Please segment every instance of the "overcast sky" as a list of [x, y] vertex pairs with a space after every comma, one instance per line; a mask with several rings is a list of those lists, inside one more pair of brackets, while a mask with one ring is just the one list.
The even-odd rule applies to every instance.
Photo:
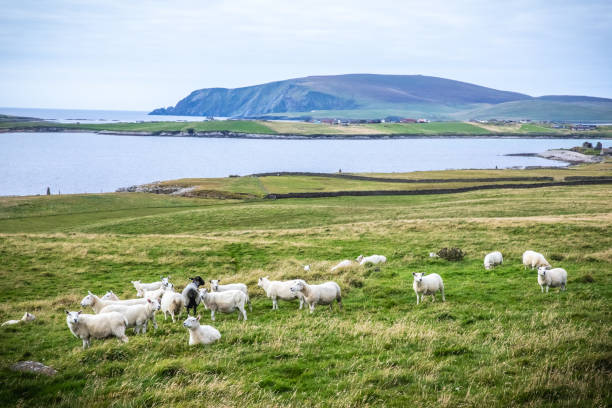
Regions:
[[470, 82], [499, 89], [521, 92], [536, 96], [547, 94], [573, 94], [612, 97], [612, 1], [436, 1], [280, 1], [271, 0], [153, 1], [119, 0], [85, 1], [0, 0], [0, 106], [21, 107], [146, 110], [174, 104], [193, 90], [208, 87], [237, 87], [302, 76], [351, 73], [424, 74]]

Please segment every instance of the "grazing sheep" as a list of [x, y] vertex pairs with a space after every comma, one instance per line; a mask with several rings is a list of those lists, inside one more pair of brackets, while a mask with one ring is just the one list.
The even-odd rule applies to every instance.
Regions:
[[546, 266], [550, 267], [551, 266], [544, 257], [543, 255], [534, 251], [528, 250], [523, 253], [522, 261], [525, 269], [529, 266], [533, 269], [536, 267]]
[[219, 284], [220, 280], [210, 280], [211, 288], [211, 292], [221, 292], [231, 290], [238, 290], [243, 292], [246, 296], [250, 311], [252, 311], [252, 307], [249, 296], [248, 292], [248, 288], [246, 284], [240, 283], [227, 284], [221, 285]]
[[413, 281], [413, 288], [416, 294], [417, 300], [417, 305], [422, 301], [424, 295], [431, 295], [434, 302], [435, 300], [435, 293], [441, 290], [442, 297], [442, 301], [445, 301], [444, 288], [442, 279], [439, 274], [434, 273], [427, 275], [426, 277], [424, 273], [413, 273], [414, 280]]
[[107, 291], [104, 296], [101, 297], [102, 301], [103, 300], [119, 301], [120, 300], [118, 296], [112, 291]]
[[138, 299], [131, 299], [115, 301], [107, 300], [103, 300], [89, 291], [88, 290], [88, 295], [83, 298], [81, 302], [81, 307], [86, 307], [90, 306], [97, 315], [104, 307], [112, 304], [133, 305], [140, 304], [144, 304], [148, 301], [144, 298]]
[[503, 257], [501, 253], [502, 252], [497, 251], [489, 253], [485, 256], [484, 261], [484, 265], [485, 269], [489, 270], [498, 265], [501, 265], [503, 262]]
[[311, 266], [309, 263], [307, 266], [306, 264], [303, 268], [304, 271], [309, 271], [311, 270]]
[[340, 309], [342, 309], [342, 305], [341, 290], [338, 284], [332, 281], [321, 284], [311, 285], [307, 284], [304, 280], [296, 280], [294, 285], [290, 288], [293, 293], [299, 293], [303, 295], [305, 302], [309, 305], [310, 313], [314, 313], [314, 309], [317, 304], [325, 305], [329, 305], [330, 311], [332, 310], [332, 304], [335, 299]]
[[356, 260], [360, 265], [364, 265], [367, 263], [375, 264], [384, 263], [387, 261], [387, 257], [380, 255], [373, 255], [366, 257], [362, 255], [360, 255]]
[[157, 300], [158, 302], [160, 301], [163, 294], [167, 288], [167, 286], [163, 286], [158, 289], [150, 291], [146, 290], [145, 290], [143, 294], [143, 298], [148, 299]]
[[303, 295], [291, 291], [291, 285], [292, 287], [297, 280], [285, 281], [270, 281], [267, 276], [258, 279], [258, 286], [262, 288], [266, 292], [266, 296], [272, 299], [273, 303], [272, 310], [278, 309], [278, 299], [288, 301], [296, 299], [300, 300], [299, 309], [303, 309], [304, 300]]
[[124, 305], [116, 304], [107, 306], [100, 311], [100, 314], [112, 312], [118, 312], [125, 316], [128, 322], [127, 328], [134, 327], [134, 333], [146, 333], [148, 320], [153, 320], [155, 312], [161, 307], [157, 300], [147, 299], [147, 303], [140, 305]]
[[193, 309], [194, 317], [197, 313], [197, 307], [201, 300], [200, 294], [197, 288], [205, 284], [204, 280], [199, 276], [194, 277], [196, 278], [189, 278], [191, 281], [184, 289], [182, 292], [183, 299], [183, 303], [187, 311], [187, 315], [189, 316], [189, 309]]
[[128, 324], [127, 320], [121, 313], [115, 312], [95, 315], [87, 314], [82, 314], [82, 311], [76, 312], [66, 311], [67, 317], [67, 324], [72, 334], [76, 337], [82, 339], [83, 343], [83, 349], [90, 347], [90, 338], [101, 339], [112, 337], [116, 337], [127, 344], [128, 339], [125, 333], [126, 328]]
[[29, 313], [30, 312], [26, 312], [22, 317], [21, 319], [17, 320], [10, 320], [5, 322], [0, 326], [12, 325], [17, 324], [22, 322], [26, 322], [30, 321], [35, 320], [35, 316], [34, 315]]
[[166, 313], [169, 313], [172, 319], [172, 322], [175, 322], [175, 315], [180, 317], [182, 307], [184, 306], [183, 302], [183, 298], [182, 294], [175, 292], [173, 286], [169, 286], [162, 296], [160, 304], [161, 304], [161, 310], [164, 314], [164, 321], [167, 318]]
[[546, 286], [546, 293], [548, 293], [550, 287], [561, 287], [560, 291], [561, 290], [565, 291], [567, 282], [567, 272], [562, 268], [558, 268], [550, 269], [546, 267], [538, 267], [538, 283], [540, 286], [543, 293]]
[[145, 291], [149, 291], [156, 290], [163, 286], [168, 286], [170, 276], [167, 277], [161, 277], [160, 281], [149, 283], [142, 283], [138, 280], [139, 281], [131, 281], [134, 287], [137, 291], [137, 297], [143, 297]]
[[245, 322], [247, 319], [247, 315], [244, 306], [248, 296], [243, 292], [239, 290], [230, 290], [222, 292], [209, 292], [204, 288], [199, 291], [202, 301], [211, 311], [211, 320], [215, 322], [215, 313], [218, 311], [224, 313], [230, 313], [236, 310], [238, 311], [238, 320], [242, 317]]
[[352, 266], [353, 264], [354, 263], [350, 260], [343, 260], [331, 269], [332, 273], [333, 272], [337, 270], [341, 270]]
[[220, 332], [215, 328], [208, 325], [200, 326], [200, 317], [199, 315], [196, 317], [189, 317], [184, 321], [183, 326], [189, 330], [190, 334], [189, 341], [189, 345], [205, 344], [209, 344], [213, 343], [221, 338]]

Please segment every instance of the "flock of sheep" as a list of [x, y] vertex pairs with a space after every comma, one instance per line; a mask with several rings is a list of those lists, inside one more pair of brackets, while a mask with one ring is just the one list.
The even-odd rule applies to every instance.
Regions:
[[[197, 313], [197, 306], [202, 303], [206, 309], [211, 311], [211, 320], [215, 322], [215, 312], [226, 313], [238, 312], [238, 319], [248, 320], [245, 305], [252, 311], [247, 285], [239, 283], [221, 285], [219, 280], [210, 280], [210, 290], [200, 287], [206, 284], [200, 276], [193, 277], [181, 293], [176, 292], [168, 277], [164, 277], [159, 281], [151, 283], [132, 281], [137, 297], [133, 299], [121, 300], [110, 290], [101, 298], [90, 292], [81, 301], [81, 307], [91, 307], [95, 314], [86, 314], [81, 311], [66, 311], [68, 327], [73, 335], [82, 340], [84, 349], [88, 347], [92, 338], [99, 339], [115, 337], [124, 342], [128, 342], [125, 329], [134, 328], [134, 333], [146, 333], [149, 321], [157, 329], [155, 314], [160, 309], [163, 313], [166, 321], [168, 313], [174, 323], [184, 307], [187, 312], [187, 318], [182, 325], [189, 330], [189, 345], [210, 344], [222, 338], [220, 332], [212, 326], [200, 324], [200, 317]], [[311, 314], [317, 305], [328, 305], [331, 311], [334, 300], [342, 309], [342, 298], [340, 286], [332, 281], [319, 284], [309, 284], [301, 279], [285, 281], [270, 281], [267, 276], [258, 280], [258, 285], [272, 301], [272, 309], [278, 309], [278, 300], [292, 301], [298, 298], [300, 310], [306, 302]], [[552, 268], [543, 255], [533, 251], [525, 251], [522, 259], [524, 267], [538, 268], [537, 280], [543, 292], [551, 287], [559, 287], [565, 291], [567, 280], [567, 272], [561, 268]], [[436, 292], [441, 292], [442, 301], [445, 301], [443, 279], [437, 274], [413, 273], [413, 288], [417, 298], [417, 305], [423, 300], [423, 296], [430, 295], [434, 301]], [[503, 255], [496, 251], [486, 255], [484, 259], [484, 267], [488, 270], [503, 263]], [[374, 255], [367, 257], [360, 255], [356, 260], [360, 265], [385, 263], [387, 259], [381, 255]], [[19, 320], [8, 320], [2, 326], [35, 320], [33, 314], [27, 313]], [[335, 271], [353, 266], [356, 262], [345, 259], [330, 270]], [[305, 265], [304, 270], [309, 271], [311, 265]], [[193, 310], [193, 316], [189, 316], [189, 310]]]

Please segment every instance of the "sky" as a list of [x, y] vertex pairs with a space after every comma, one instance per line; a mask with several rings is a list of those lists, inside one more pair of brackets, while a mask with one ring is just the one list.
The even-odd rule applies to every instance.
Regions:
[[588, 95], [612, 98], [612, 1], [514, 0], [498, 1], [395, 1], [327, 0], [323, 1], [227, 0], [166, 1], [110, 0], [97, 1], [69, 0], [0, 0], [0, 107], [143, 110], [172, 105], [196, 89], [212, 87], [238, 87], [303, 76], [353, 73], [422, 74], [464, 81], [499, 89], [526, 93], [535, 96], [554, 94]]

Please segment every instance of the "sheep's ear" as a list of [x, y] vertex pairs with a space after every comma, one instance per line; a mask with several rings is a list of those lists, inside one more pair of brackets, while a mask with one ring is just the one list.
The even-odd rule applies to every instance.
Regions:
[[201, 316], [199, 314], [196, 319], [198, 321], [200, 321]]
[[415, 276], [416, 276], [416, 273], [413, 272], [412, 275]]
[[65, 310], [65, 313], [68, 315], [70, 312], [67, 310]]
[[79, 316], [82, 312], [82, 310], [79, 310], [77, 314], [79, 314]]
[[93, 295], [91, 291], [88, 291], [88, 293], [89, 295]]
[[151, 299], [149, 297], [147, 300], [148, 303], [153, 303]]

